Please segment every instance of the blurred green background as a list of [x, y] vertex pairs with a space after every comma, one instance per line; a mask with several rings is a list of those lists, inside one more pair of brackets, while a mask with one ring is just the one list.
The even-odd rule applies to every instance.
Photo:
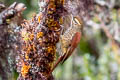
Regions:
[[[119, 2], [119, 0], [96, 0], [95, 8], [90, 14], [90, 19], [86, 21], [85, 22], [83, 34], [83, 36], [76, 50], [75, 50], [73, 55], [62, 65], [60, 65], [55, 69], [54, 74], [56, 80], [120, 80], [120, 39], [120, 25], [119, 27], [120, 21], [120, 9], [118, 4]], [[38, 1], [39, 0], [0, 0], [0, 1], [4, 2], [7, 6], [13, 3], [14, 1], [19, 2], [26, 3], [24, 4], [28, 7], [27, 8], [24, 12], [23, 15], [25, 19], [30, 19], [32, 16], [34, 14], [38, 12], [39, 12]], [[105, 25], [109, 32], [113, 37], [113, 40], [118, 44], [114, 44], [112, 40], [106, 35], [104, 28], [101, 27]], [[102, 21], [100, 21], [98, 17], [101, 17]], [[104, 25], [101, 25], [101, 23], [104, 23]]]

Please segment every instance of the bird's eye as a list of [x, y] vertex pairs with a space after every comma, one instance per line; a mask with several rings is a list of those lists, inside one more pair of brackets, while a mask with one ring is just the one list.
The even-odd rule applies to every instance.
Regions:
[[82, 25], [82, 21], [79, 19], [81, 18], [75, 17], [73, 19], [76, 24], [81, 25]]

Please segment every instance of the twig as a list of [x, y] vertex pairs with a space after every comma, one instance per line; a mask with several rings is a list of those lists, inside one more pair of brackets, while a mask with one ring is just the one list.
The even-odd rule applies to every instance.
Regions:
[[120, 64], [120, 60], [119, 55], [120, 55], [119, 48], [120, 48], [118, 44], [116, 42], [113, 37], [108, 30], [105, 25], [103, 21], [99, 18], [99, 19], [101, 22], [101, 27], [105, 33], [108, 38], [113, 42], [111, 42], [112, 44], [112, 48], [115, 54], [116, 59], [119, 64]]
[[15, 16], [19, 13], [20, 13], [26, 9], [25, 5], [22, 3], [17, 3], [15, 1], [12, 5], [0, 13], [0, 25], [7, 23], [7, 21], [5, 20], [13, 18]]

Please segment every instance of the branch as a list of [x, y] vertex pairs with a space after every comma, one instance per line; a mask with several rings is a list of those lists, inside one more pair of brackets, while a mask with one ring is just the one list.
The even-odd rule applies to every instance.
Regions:
[[12, 5], [0, 13], [0, 25], [7, 23], [7, 19], [10, 19], [14, 17], [18, 14], [25, 10], [26, 8], [24, 4], [22, 3], [18, 3], [14, 2]]
[[101, 23], [101, 27], [105, 33], [107, 37], [111, 40], [112, 46], [113, 51], [114, 51], [117, 62], [120, 64], [120, 56], [119, 58], [120, 50], [119, 51], [120, 47], [119, 46], [113, 37], [110, 33], [108, 29], [106, 27], [103, 21], [99, 18], [99, 19]]

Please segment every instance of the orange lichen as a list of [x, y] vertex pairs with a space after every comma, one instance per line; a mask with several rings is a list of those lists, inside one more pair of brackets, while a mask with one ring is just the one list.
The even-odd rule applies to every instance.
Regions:
[[30, 53], [30, 49], [27, 49], [26, 54], [29, 54]]
[[50, 10], [54, 11], [56, 10], [56, 5], [52, 2], [51, 1], [48, 7], [48, 9], [52, 9]]
[[50, 19], [46, 19], [46, 23], [48, 27], [51, 27], [51, 24]]
[[41, 17], [42, 16], [38, 16], [38, 21], [40, 24]]
[[58, 28], [56, 27], [53, 29], [58, 30]]
[[29, 53], [32, 48], [30, 45], [25, 47], [27, 48], [27, 53]]
[[39, 39], [39, 43], [41, 46], [42, 42], [42, 39]]
[[36, 52], [36, 47], [33, 43], [32, 47], [34, 52]]
[[43, 36], [43, 32], [39, 32], [38, 34], [37, 32], [37, 37], [38, 39]]
[[[54, 0], [52, 2], [51, 0], [48, 6], [48, 14], [53, 14], [54, 11], [55, 13], [56, 9], [56, 4], [55, 6]], [[50, 10], [49, 11], [49, 9], [50, 9]]]
[[35, 12], [32, 16], [32, 21], [34, 21], [34, 17], [36, 16]]
[[[63, 23], [63, 19], [60, 17], [62, 17], [59, 12], [63, 12], [63, 5], [64, 0], [43, 0], [49, 3], [45, 6], [45, 10], [42, 12], [41, 12], [33, 17], [32, 20], [28, 21], [25, 21], [22, 26], [23, 26], [23, 30], [21, 34], [22, 34], [22, 53], [23, 58], [20, 59], [23, 59], [23, 63], [27, 62], [25, 63], [27, 64], [20, 65], [21, 71], [21, 73], [24, 78], [28, 80], [31, 80], [30, 78], [31, 76], [32, 80], [48, 80], [49, 79], [44, 79], [42, 78], [43, 76], [45, 77], [50, 75], [48, 73], [52, 70], [56, 56], [56, 44], [59, 40], [61, 29], [61, 24]], [[38, 72], [43, 75], [40, 75], [37, 73], [34, 72]], [[38, 77], [41, 79], [37, 79], [37, 77]], [[38, 76], [36, 77], [33, 76]], [[22, 69], [21, 67], [22, 65]], [[33, 65], [35, 66], [32, 66]]]
[[61, 0], [62, 4], [66, 3], [65, 2], [65, 0]]
[[47, 49], [48, 53], [54, 52], [53, 51], [53, 47], [51, 46], [50, 45]]
[[39, 24], [43, 15], [42, 13], [39, 13], [38, 20]]
[[30, 40], [33, 40], [34, 38], [34, 34], [30, 34], [29, 37]]
[[24, 78], [25, 78], [29, 71], [29, 69], [32, 67], [30, 65], [26, 65], [24, 63], [21, 69], [21, 73]]
[[28, 60], [29, 58], [28, 54], [25, 54], [25, 59]]
[[49, 45], [47, 48], [47, 52], [50, 53], [55, 53], [56, 49], [54, 45]]

